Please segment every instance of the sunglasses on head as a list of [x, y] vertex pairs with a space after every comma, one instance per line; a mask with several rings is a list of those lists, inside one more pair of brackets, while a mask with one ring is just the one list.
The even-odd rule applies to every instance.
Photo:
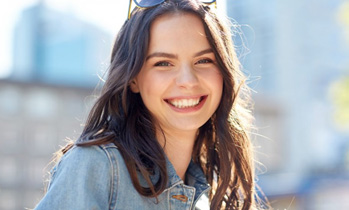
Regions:
[[[166, 1], [166, 0], [130, 0], [129, 3], [128, 15], [128, 19], [130, 19], [131, 15], [131, 7], [132, 1], [136, 4], [137, 7], [142, 8], [149, 8], [154, 7]], [[216, 0], [200, 0], [201, 3], [209, 5], [210, 4], [216, 4]]]

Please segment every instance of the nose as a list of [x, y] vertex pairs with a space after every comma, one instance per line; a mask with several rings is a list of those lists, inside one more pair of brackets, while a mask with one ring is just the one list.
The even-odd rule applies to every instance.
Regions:
[[189, 65], [183, 65], [179, 70], [176, 79], [176, 84], [181, 87], [186, 88], [191, 88], [197, 85], [198, 85], [198, 78], [196, 73], [194, 69]]

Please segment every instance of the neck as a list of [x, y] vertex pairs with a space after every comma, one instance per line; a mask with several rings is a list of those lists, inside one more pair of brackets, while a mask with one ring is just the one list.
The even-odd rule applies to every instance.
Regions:
[[174, 167], [176, 171], [178, 176], [184, 181], [185, 177], [185, 174], [191, 160], [192, 156], [193, 149], [197, 133], [197, 131], [174, 132], [166, 132], [164, 129], [163, 134], [160, 131], [157, 137], [161, 145], [164, 149], [164, 151], [170, 161]]

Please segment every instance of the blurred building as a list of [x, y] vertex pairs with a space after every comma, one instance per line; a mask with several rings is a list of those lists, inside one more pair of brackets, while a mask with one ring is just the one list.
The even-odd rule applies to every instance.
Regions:
[[20, 19], [15, 28], [15, 33], [13, 53], [13, 67], [11, 79], [23, 81], [30, 81], [53, 84], [81, 86], [81, 87], [94, 86], [98, 80], [98, 75], [101, 75], [103, 64], [109, 63], [109, 55], [111, 44], [111, 36], [98, 27], [80, 20], [71, 13], [58, 11], [48, 8], [43, 2], [36, 5], [23, 11]]
[[40, 3], [25, 10], [16, 26], [13, 51], [14, 55], [12, 75], [6, 79], [0, 80], [0, 210], [11, 210], [29, 208], [33, 208], [43, 195], [45, 186], [44, 180], [48, 178], [48, 172], [52, 165], [49, 164], [53, 157], [53, 153], [66, 143], [67, 138], [76, 139], [80, 134], [87, 112], [93, 100], [93, 90], [106, 67], [105, 63], [108, 63], [111, 44], [111, 36], [95, 26], [80, 20], [71, 14], [57, 11], [46, 7], [44, 3]]
[[338, 10], [345, 0], [336, 0], [306, 1], [300, 0], [286, 1], [230, 0], [228, 4], [228, 15], [236, 20], [241, 25], [236, 30], [235, 40], [244, 67], [250, 76], [251, 82], [250, 86], [257, 92], [254, 96], [256, 107], [256, 122], [260, 136], [256, 137], [255, 144], [261, 146], [257, 150], [257, 157], [266, 167], [261, 167], [263, 175], [260, 175], [259, 183], [264, 191], [273, 201], [274, 209], [349, 209], [349, 202], [344, 198], [349, 195], [348, 180], [348, 172], [344, 164], [348, 151], [348, 135], [340, 134], [333, 123], [333, 105], [329, 96], [329, 89], [332, 83], [349, 69], [348, 57], [349, 53], [343, 31], [338, 22]]
[[93, 89], [87, 88], [68, 87], [48, 85], [26, 82], [28, 83], [5, 80], [0, 80], [0, 173], [0, 209], [5, 210], [11, 210], [29, 208], [33, 208], [43, 195], [44, 191], [44, 180], [48, 178], [48, 172], [52, 165], [49, 164], [53, 157], [53, 153], [66, 144], [67, 138], [76, 139], [79, 135], [88, 109], [93, 99], [91, 95]]

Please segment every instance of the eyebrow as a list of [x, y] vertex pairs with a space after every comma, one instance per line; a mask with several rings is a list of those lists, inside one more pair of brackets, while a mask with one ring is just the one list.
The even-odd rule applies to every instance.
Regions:
[[[169, 53], [161, 52], [155, 52], [151, 54], [146, 57], [146, 60], [149, 60], [150, 58], [157, 57], [164, 57], [173, 59], [177, 59], [178, 57], [178, 55]], [[201, 51], [194, 54], [194, 57], [196, 57], [209, 53], [213, 53], [213, 51], [210, 47], [209, 49], [206, 49]]]
[[209, 49], [206, 49], [199, 52], [194, 55], [194, 57], [197, 57], [205, 54], [212, 53], [213, 53], [213, 51], [210, 47]]
[[146, 59], [147, 60], [148, 60], [153, 57], [162, 57], [173, 58], [171, 59], [175, 58], [178, 58], [178, 56], [174, 54], [167, 53], [161, 52], [157, 52], [153, 53], [147, 56]]

